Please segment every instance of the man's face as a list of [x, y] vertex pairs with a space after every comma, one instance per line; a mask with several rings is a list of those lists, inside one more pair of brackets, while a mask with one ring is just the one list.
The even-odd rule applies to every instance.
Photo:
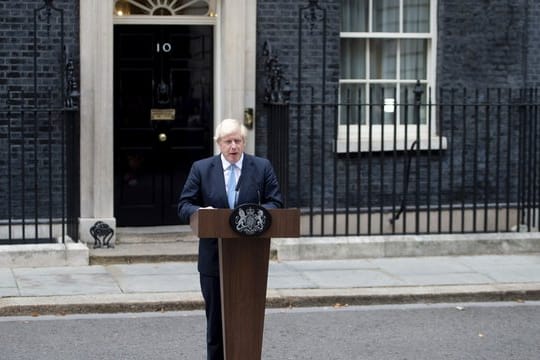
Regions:
[[227, 161], [231, 163], [237, 163], [240, 159], [244, 149], [245, 144], [240, 132], [239, 131], [234, 133], [230, 134], [219, 139], [218, 144], [220, 148], [220, 151], [224, 156]]

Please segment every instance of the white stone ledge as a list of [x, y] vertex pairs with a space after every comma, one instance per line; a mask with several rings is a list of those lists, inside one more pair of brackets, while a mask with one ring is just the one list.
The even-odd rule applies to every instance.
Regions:
[[272, 239], [272, 248], [277, 251], [278, 260], [319, 260], [394, 257], [429, 256], [478, 255], [500, 255], [509, 254], [540, 253], [540, 232], [521, 233], [449, 234], [413, 235], [397, 235], [318, 237], [284, 238]]
[[0, 267], [41, 267], [64, 266], [83, 266], [89, 264], [89, 252], [88, 247], [84, 244], [69, 241], [65, 243], [49, 244], [8, 245], [0, 245]]

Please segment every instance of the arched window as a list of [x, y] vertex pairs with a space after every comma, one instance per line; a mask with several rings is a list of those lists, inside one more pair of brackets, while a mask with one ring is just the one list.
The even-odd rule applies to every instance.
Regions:
[[114, 0], [114, 12], [115, 16], [145, 15], [152, 16], [176, 16], [180, 15], [197, 16], [215, 16], [215, 0]]

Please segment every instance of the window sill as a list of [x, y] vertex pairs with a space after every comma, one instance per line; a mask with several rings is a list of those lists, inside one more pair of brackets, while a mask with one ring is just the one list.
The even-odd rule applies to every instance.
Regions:
[[[369, 139], [361, 139], [360, 144], [360, 151], [357, 140], [351, 140], [347, 143], [346, 139], [339, 139], [335, 141], [335, 153], [368, 152], [383, 152], [398, 151], [411, 150], [412, 147], [416, 139], [407, 139], [407, 143], [404, 139], [391, 139], [382, 141], [379, 139], [373, 139], [370, 143]], [[435, 136], [433, 137], [420, 139], [420, 151], [428, 151], [447, 150], [447, 138]], [[416, 146], [412, 150], [417, 150]]]

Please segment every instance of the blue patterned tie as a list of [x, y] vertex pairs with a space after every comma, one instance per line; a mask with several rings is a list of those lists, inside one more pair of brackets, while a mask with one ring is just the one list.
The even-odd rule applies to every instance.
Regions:
[[234, 208], [235, 204], [236, 196], [236, 179], [235, 170], [236, 166], [235, 164], [231, 164], [229, 168], [230, 172], [227, 187], [227, 191], [229, 206], [230, 208]]

